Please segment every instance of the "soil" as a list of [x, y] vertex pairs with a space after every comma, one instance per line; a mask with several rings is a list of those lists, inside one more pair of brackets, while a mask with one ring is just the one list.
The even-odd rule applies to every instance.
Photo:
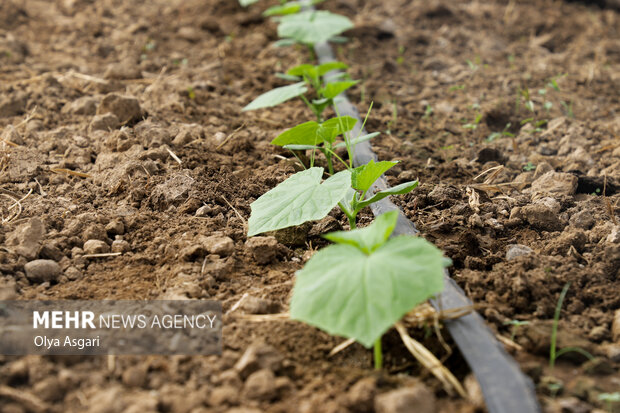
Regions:
[[[118, 0], [7, 0], [0, 3], [0, 185], [0, 274], [0, 299], [221, 299], [226, 313], [245, 296], [243, 303], [225, 317], [223, 355], [195, 357], [0, 357], [0, 411], [109, 412], [352, 412], [399, 411], [381, 394], [409, 387], [431, 402], [424, 411], [472, 412], [485, 410], [468, 369], [456, 347], [444, 363], [469, 386], [471, 401], [452, 396], [411, 358], [393, 330], [384, 337], [386, 371], [374, 373], [370, 352], [355, 344], [331, 358], [327, 354], [343, 340], [290, 320], [251, 321], [240, 314], [286, 312], [295, 272], [323, 242], [320, 233], [348, 226], [342, 214], [334, 210], [326, 220], [245, 244], [250, 203], [299, 168], [294, 157], [268, 142], [282, 130], [312, 117], [300, 102], [248, 114], [239, 112], [254, 96], [283, 83], [273, 73], [310, 59], [305, 48], [270, 48], [277, 37], [274, 23], [260, 17], [264, 4], [243, 9], [233, 0], [154, 0], [147, 3]], [[541, 0], [509, 1], [423, 2], [363, 0], [339, 0], [320, 6], [349, 16], [355, 23], [347, 43], [336, 45], [337, 57], [350, 65], [349, 74], [362, 81], [348, 93], [363, 114], [375, 102], [366, 129], [385, 132], [372, 143], [380, 159], [400, 159], [401, 163], [387, 173], [391, 185], [418, 178], [422, 184], [412, 193], [395, 199], [421, 232], [453, 259], [452, 275], [536, 385], [538, 397], [548, 412], [583, 412], [606, 407], [597, 396], [620, 388], [620, 57], [619, 12], [582, 4]], [[579, 347], [597, 357], [593, 362], [576, 352], [561, 357], [552, 371], [547, 365], [552, 322], [561, 289], [570, 282], [559, 324], [558, 347]], [[441, 357], [446, 355], [435, 335], [414, 327], [409, 332]], [[42, 274], [26, 276], [25, 264], [36, 259], [52, 260]], [[111, 251], [122, 255], [103, 258], [84, 258], [85, 253]], [[239, 364], [243, 354], [257, 361], [251, 365]], [[516, 329], [513, 320], [527, 322]]]

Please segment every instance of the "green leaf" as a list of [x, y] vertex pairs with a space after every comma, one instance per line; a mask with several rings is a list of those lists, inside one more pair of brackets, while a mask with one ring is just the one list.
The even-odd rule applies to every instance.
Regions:
[[363, 192], [367, 191], [377, 179], [387, 171], [398, 163], [397, 161], [383, 161], [376, 163], [372, 160], [366, 164], [356, 168], [353, 170], [351, 183], [352, 187]]
[[246, 7], [257, 2], [259, 0], [239, 0], [239, 2], [242, 7]]
[[280, 47], [284, 47], [291, 46], [297, 43], [296, 42], [294, 39], [286, 38], [285, 38], [277, 41], [272, 44], [272, 47], [276, 48]]
[[296, 126], [280, 134], [270, 143], [281, 146], [293, 144], [298, 145], [318, 145], [324, 141], [317, 136], [317, 132], [320, 126], [316, 121], [309, 121]]
[[396, 322], [416, 306], [442, 290], [443, 286], [443, 264], [441, 251], [423, 239], [409, 236], [399, 236], [391, 239], [368, 255], [353, 245], [341, 244], [329, 246], [314, 254], [303, 269], [297, 273], [290, 309], [291, 318], [302, 321], [322, 329], [331, 334], [352, 338], [369, 348]]
[[[381, 134], [379, 133], [381, 132], [374, 132], [369, 134], [361, 136], [358, 137], [350, 140], [350, 146], [354, 146], [358, 144], [371, 139]], [[341, 142], [337, 144], [336, 143], [335, 148], [345, 147], [346, 146], [346, 142]]]
[[348, 116], [343, 116], [330, 119], [320, 124], [314, 121], [305, 122], [290, 129], [277, 136], [271, 143], [279, 146], [292, 145], [318, 145], [325, 141], [332, 142], [338, 136], [352, 129], [356, 122], [356, 119]]
[[351, 130], [356, 125], [354, 124], [358, 121], [354, 118], [349, 116], [342, 116], [338, 117], [332, 118], [322, 123], [317, 131], [317, 135], [321, 141], [326, 141], [332, 143], [337, 136], [342, 135], [346, 132]]
[[284, 145], [283, 148], [291, 150], [304, 150], [319, 149], [319, 147], [314, 145], [305, 145], [287, 144], [289, 145]]
[[300, 11], [302, 6], [299, 2], [288, 2], [282, 5], [277, 5], [270, 7], [263, 12], [263, 16], [267, 17], [277, 15], [287, 15], [296, 13]]
[[329, 71], [336, 70], [343, 70], [348, 68], [348, 65], [342, 62], [337, 61], [331, 62], [330, 62], [322, 64], [316, 67], [319, 75], [322, 76], [329, 72]]
[[359, 196], [359, 193], [353, 189], [354, 188], [349, 187], [346, 193], [339, 203], [339, 207], [344, 210], [345, 213], [349, 215], [354, 215], [354, 209], [352, 204], [353, 200], [358, 201], [357, 197]]
[[319, 93], [326, 98], [333, 99], [341, 93], [346, 90], [358, 83], [360, 81], [354, 80], [356, 81], [343, 81], [328, 83]]
[[296, 173], [273, 189], [264, 194], [251, 204], [251, 215], [249, 221], [248, 237], [265, 232], [302, 224], [305, 222], [324, 218], [343, 197], [350, 186], [350, 172], [347, 170], [337, 173], [321, 183], [323, 168], [315, 167]]
[[246, 111], [275, 106], [288, 100], [301, 95], [307, 92], [307, 87], [305, 86], [305, 82], [299, 82], [297, 83], [273, 89], [259, 96], [249, 104], [242, 109], [242, 111]]
[[317, 67], [313, 65], [309, 64], [301, 64], [290, 69], [286, 72], [288, 75], [299, 76], [306, 76], [310, 78], [316, 78], [318, 75]]
[[398, 211], [391, 211], [378, 216], [370, 226], [364, 228], [351, 231], [343, 231], [333, 232], [322, 236], [331, 241], [336, 243], [352, 245], [359, 249], [366, 254], [370, 254], [379, 247], [384, 244], [392, 232], [396, 224], [398, 216]]
[[281, 18], [278, 28], [278, 36], [284, 38], [293, 38], [298, 42], [310, 45], [328, 40], [333, 36], [337, 35], [353, 27], [353, 23], [346, 17], [331, 13], [327, 11], [305, 11], [300, 13], [285, 16]]
[[358, 203], [358, 208], [363, 208], [388, 196], [393, 195], [398, 195], [405, 194], [411, 191], [418, 186], [419, 182], [417, 181], [412, 181], [401, 184], [383, 191], [378, 192], [371, 197], [370, 199], [362, 201]]
[[282, 73], [276, 73], [275, 76], [281, 79], [289, 81], [298, 82], [302, 79], [298, 76]]

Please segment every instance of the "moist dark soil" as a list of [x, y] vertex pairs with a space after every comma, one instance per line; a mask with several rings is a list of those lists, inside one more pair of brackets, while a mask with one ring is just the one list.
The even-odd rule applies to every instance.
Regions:
[[[444, 328], [441, 332], [453, 349], [449, 357], [430, 328], [411, 328], [409, 333], [432, 350], [469, 389], [469, 401], [450, 394], [411, 357], [393, 330], [384, 339], [386, 371], [373, 372], [371, 352], [356, 344], [329, 358], [328, 353], [343, 341], [308, 326], [280, 319], [253, 321], [242, 315], [286, 313], [295, 273], [317, 248], [326, 245], [319, 234], [348, 226], [337, 210], [324, 220], [247, 244], [246, 227], [251, 202], [300, 168], [294, 156], [268, 143], [282, 130], [312, 118], [301, 102], [245, 114], [240, 109], [260, 93], [285, 83], [273, 75], [311, 58], [302, 47], [273, 48], [276, 24], [260, 17], [265, 3], [243, 9], [233, 0], [155, 0], [144, 3], [122, 0], [6, 0], [0, 3], [0, 196], [0, 299], [217, 299], [225, 306], [224, 348], [221, 356], [78, 357], [0, 356], [0, 412], [399, 412], [395, 405], [377, 402], [382, 393], [411, 387], [424, 396], [417, 411], [466, 412], [485, 411], [474, 378]], [[347, 43], [334, 45], [338, 58], [350, 65], [351, 76], [362, 81], [348, 93], [363, 114], [374, 101], [366, 129], [384, 132], [372, 142], [379, 159], [402, 161], [387, 174], [391, 185], [418, 178], [421, 186], [396, 200], [422, 233], [453, 260], [451, 274], [536, 386], [539, 399], [548, 412], [587, 412], [607, 408], [598, 395], [619, 391], [620, 351], [620, 16], [614, 10], [557, 1], [421, 1], [335, 0], [320, 6], [348, 16], [355, 22]], [[559, 321], [558, 347], [578, 347], [596, 358], [593, 362], [580, 353], [566, 353], [551, 371], [548, 359], [552, 321], [561, 290], [570, 283]], [[55, 260], [59, 269], [41, 277], [26, 277], [25, 264], [36, 259]], [[254, 366], [239, 365], [243, 354], [255, 357]], [[121, 252], [105, 258], [88, 258], [87, 253]], [[367, 210], [360, 223], [371, 222]]]

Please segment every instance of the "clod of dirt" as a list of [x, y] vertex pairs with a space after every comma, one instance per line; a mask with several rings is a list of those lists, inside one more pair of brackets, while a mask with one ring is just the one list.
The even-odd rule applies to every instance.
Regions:
[[453, 205], [456, 201], [461, 199], [463, 195], [462, 191], [456, 187], [448, 185], [438, 184], [427, 196], [428, 200], [428, 204], [434, 205], [440, 208], [447, 208]]
[[53, 403], [63, 399], [65, 395], [66, 390], [58, 378], [54, 376], [51, 376], [37, 382], [33, 387], [33, 391], [38, 397], [44, 401]]
[[2, 134], [0, 137], [1, 140], [13, 143], [20, 145], [24, 145], [24, 143], [25, 143], [20, 134], [15, 128], [13, 125], [8, 125], [4, 130]]
[[261, 369], [251, 374], [246, 380], [243, 391], [246, 398], [255, 400], [268, 401], [274, 399], [277, 394], [277, 390], [275, 386], [275, 375], [270, 369]]
[[355, 383], [347, 393], [344, 398], [344, 403], [351, 411], [363, 413], [368, 413], [373, 411], [373, 401], [378, 391], [376, 378], [372, 377], [364, 377]]
[[93, 240], [107, 241], [108, 238], [106, 230], [104, 226], [100, 224], [89, 224], [85, 229], [81, 230], [81, 237], [84, 242], [92, 239]]
[[111, 250], [108, 244], [103, 241], [94, 239], [90, 239], [84, 243], [83, 249], [85, 254], [94, 254], [107, 253]]
[[100, 130], [107, 131], [112, 130], [118, 128], [120, 124], [119, 118], [115, 115], [111, 113], [104, 113], [106, 114], [98, 115], [94, 116], [89, 125], [89, 133]]
[[[164, 145], [169, 145], [173, 140], [170, 130], [157, 123], [153, 122], [150, 119], [137, 124], [134, 128], [136, 136], [143, 146], [154, 148]], [[161, 153], [165, 156], [162, 160], [169, 157], [169, 153], [162, 147], [163, 152], [160, 151], [156, 153]]]
[[0, 118], [5, 117], [9, 117], [21, 115], [25, 112], [28, 100], [28, 96], [23, 93], [19, 93], [12, 95], [8, 95], [1, 99], [0, 100]]
[[18, 292], [17, 285], [13, 279], [9, 280], [5, 278], [0, 283], [0, 300], [13, 300], [18, 297], [17, 292]]
[[511, 244], [507, 246], [506, 260], [510, 261], [520, 256], [525, 256], [534, 252], [530, 247], [524, 245], [518, 244]]
[[547, 243], [542, 250], [544, 254], [553, 255], [566, 255], [568, 251], [573, 246], [577, 252], [582, 252], [587, 240], [587, 238], [583, 231], [577, 229], [569, 228], [561, 234]]
[[485, 404], [483, 393], [479, 383], [474, 374], [468, 374], [463, 383], [465, 389], [469, 397], [469, 399], [479, 410], [484, 410]]
[[608, 360], [601, 358], [596, 358], [586, 361], [581, 367], [583, 371], [587, 374], [592, 375], [607, 375], [614, 374], [615, 370]]
[[267, 369], [276, 372], [282, 367], [283, 358], [274, 347], [263, 343], [254, 343], [249, 346], [235, 365], [234, 368], [242, 378], [246, 378], [251, 374], [261, 369]]
[[435, 404], [436, 406], [435, 396], [424, 384], [418, 384], [412, 387], [406, 387], [391, 391], [377, 396], [374, 403], [376, 413], [406, 413], [411, 412], [412, 406], [415, 406], [416, 413], [432, 413], [436, 411]]
[[7, 236], [7, 245], [16, 245], [15, 252], [29, 260], [36, 258], [41, 247], [41, 242], [45, 234], [45, 228], [43, 222], [38, 218], [32, 218], [26, 223], [19, 226], [19, 227]]
[[105, 96], [101, 102], [97, 110], [97, 114], [113, 113], [121, 123], [125, 124], [127, 123], [139, 121], [143, 116], [143, 112], [139, 102], [135, 97], [125, 96], [115, 93], [110, 93]]
[[620, 344], [616, 343], [605, 343], [600, 347], [602, 352], [607, 358], [613, 362], [620, 362]]
[[533, 182], [530, 190], [535, 198], [552, 195], [551, 196], [573, 195], [577, 188], [578, 178], [572, 174], [566, 173], [561, 173], [549, 171]]
[[569, 220], [570, 225], [579, 228], [586, 230], [590, 229], [596, 223], [593, 216], [592, 211], [587, 210], [583, 210], [572, 215]]
[[620, 243], [620, 225], [615, 225], [612, 229], [610, 234], [606, 237], [606, 242], [613, 243]]
[[58, 262], [64, 257], [63, 253], [56, 243], [52, 242], [49, 242], [44, 244], [41, 248], [39, 252], [39, 257], [45, 259], [50, 259], [54, 261]]
[[249, 295], [245, 295], [242, 299], [240, 303], [239, 308], [248, 314], [270, 314], [277, 313], [280, 309], [279, 303], [269, 300]]
[[28, 279], [33, 282], [50, 282], [57, 281], [61, 273], [61, 269], [58, 263], [51, 260], [39, 259], [37, 260], [31, 261], [25, 264], [24, 267], [25, 272]]
[[[551, 342], [551, 336], [553, 320], [546, 320], [542, 321], [537, 321], [521, 327], [519, 343], [530, 352], [541, 355], [548, 355]], [[593, 345], [590, 341], [583, 338], [577, 333], [566, 328], [561, 320], [560, 325], [557, 331], [556, 343], [558, 348], [564, 348], [569, 347], [576, 348], [580, 348], [591, 353], [593, 352]], [[562, 356], [566, 359], [581, 362], [585, 361], [585, 357], [578, 353], [569, 352]]]
[[62, 112], [77, 115], [87, 115], [91, 116], [96, 114], [97, 106], [99, 103], [99, 99], [89, 96], [84, 96], [66, 104], [62, 109]]
[[205, 217], [210, 215], [213, 210], [214, 209], [210, 206], [208, 205], [204, 205], [202, 206], [196, 210], [195, 215], [197, 217]]
[[201, 238], [200, 243], [203, 245], [207, 252], [223, 257], [231, 255], [234, 251], [235, 247], [234, 242], [230, 237], [221, 235], [212, 235], [212, 236]]
[[213, 406], [229, 405], [238, 404], [238, 398], [239, 390], [235, 387], [228, 385], [224, 385], [213, 389], [209, 397], [209, 404]]
[[275, 237], [271, 236], [265, 237], [253, 237], [247, 240], [245, 244], [246, 247], [258, 264], [264, 265], [269, 263], [275, 259], [276, 255], [276, 249], [278, 242]]
[[104, 73], [104, 79], [122, 80], [127, 79], [137, 79], [142, 78], [142, 73], [139, 66], [131, 60], [127, 59], [120, 62], [115, 63], [111, 63], [106, 69]]
[[500, 163], [504, 163], [506, 159], [503, 155], [501, 151], [495, 148], [486, 147], [480, 150], [477, 155], [477, 162], [483, 164], [488, 162], [492, 162], [492, 161]]
[[337, 231], [342, 229], [340, 222], [332, 216], [329, 215], [324, 218], [318, 222], [314, 224], [310, 231], [308, 235], [312, 237], [315, 236], [320, 236], [329, 232]]
[[540, 230], [557, 231], [562, 229], [563, 225], [558, 216], [559, 208], [558, 210], [559, 204], [556, 202], [542, 202], [530, 204], [525, 206], [520, 209], [520, 214], [524, 220], [525, 220], [533, 227]]
[[617, 343], [620, 344], [620, 309], [619, 309], [615, 311], [614, 316], [612, 323], [611, 330], [612, 340]]
[[284, 245], [293, 247], [298, 246], [304, 246], [310, 230], [312, 226], [312, 222], [307, 222], [298, 226], [290, 227], [275, 231], [270, 233], [277, 239], [277, 241]]
[[106, 232], [109, 236], [122, 235], [125, 233], [125, 227], [123, 222], [119, 219], [116, 219], [111, 221], [105, 226], [105, 230]]
[[196, 181], [188, 175], [189, 171], [181, 171], [174, 173], [164, 182], [155, 186], [151, 193], [151, 202], [161, 210], [165, 209], [170, 205], [177, 205], [183, 202], [188, 196], [190, 190]]
[[142, 387], [146, 384], [147, 373], [146, 369], [142, 364], [137, 366], [132, 366], [128, 368], [123, 372], [122, 377], [122, 381], [126, 386], [133, 387]]
[[111, 251], [115, 253], [119, 252], [124, 253], [130, 251], [131, 248], [129, 243], [126, 241], [122, 239], [117, 239], [112, 242], [111, 249]]
[[184, 124], [180, 126], [180, 130], [174, 138], [172, 142], [174, 145], [178, 145], [180, 146], [185, 145], [196, 140], [203, 139], [204, 137], [204, 131], [202, 126], [194, 123], [190, 124]]

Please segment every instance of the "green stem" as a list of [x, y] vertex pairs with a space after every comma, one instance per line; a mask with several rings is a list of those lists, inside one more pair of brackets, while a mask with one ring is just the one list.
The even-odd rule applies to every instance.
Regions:
[[356, 216], [354, 215], [347, 215], [350, 226], [350, 230], [356, 229]]
[[327, 161], [328, 167], [328, 168], [330, 175], [333, 175], [334, 173], [334, 171], [332, 159], [331, 154], [330, 156], [327, 152], [326, 154]]
[[382, 348], [381, 337], [379, 337], [376, 341], [374, 345], [374, 364], [375, 370], [381, 370], [383, 366]]

